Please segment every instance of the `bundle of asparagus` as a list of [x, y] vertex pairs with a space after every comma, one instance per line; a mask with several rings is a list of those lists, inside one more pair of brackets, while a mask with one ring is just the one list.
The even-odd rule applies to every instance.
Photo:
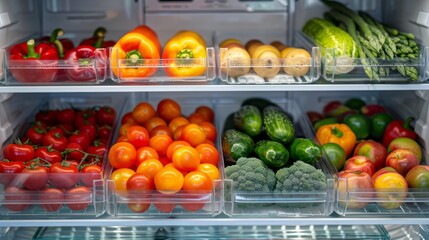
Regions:
[[[396, 29], [391, 28], [384, 25], [373, 18], [368, 14], [364, 12], [357, 13], [347, 7], [343, 4], [339, 2], [327, 0], [320, 0], [332, 9], [323, 16], [324, 18], [347, 31], [354, 40], [357, 46], [360, 59], [366, 74], [371, 80], [380, 80], [380, 77], [385, 77], [389, 75], [391, 69], [396, 70], [403, 76], [415, 81], [419, 80], [419, 75], [416, 68], [405, 64], [409, 61], [416, 60], [419, 56], [419, 50], [413, 34], [401, 32]], [[388, 67], [379, 64], [379, 59], [384, 60], [398, 60], [394, 66]]]

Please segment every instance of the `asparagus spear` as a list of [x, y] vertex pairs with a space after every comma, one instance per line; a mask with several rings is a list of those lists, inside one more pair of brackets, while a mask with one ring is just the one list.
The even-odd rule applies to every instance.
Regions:
[[370, 43], [375, 50], [379, 51], [382, 47], [382, 46], [378, 40], [378, 37], [373, 34], [370, 29], [367, 23], [357, 14], [352, 10], [347, 7], [343, 4], [335, 1], [323, 0], [322, 1], [322, 2], [334, 9], [351, 18], [359, 27], [365, 37]]
[[[382, 24], [373, 18], [367, 13], [362, 11], [359, 12], [359, 13], [364, 19], [366, 21], [370, 24], [371, 24], [377, 27], [382, 33], [385, 36], [386, 42], [390, 50], [394, 54], [396, 54], [396, 46], [392, 39], [388, 33], [384, 28]], [[383, 47], [386, 51], [386, 47], [384, 45]], [[392, 56], [393, 59], [393, 54]]]

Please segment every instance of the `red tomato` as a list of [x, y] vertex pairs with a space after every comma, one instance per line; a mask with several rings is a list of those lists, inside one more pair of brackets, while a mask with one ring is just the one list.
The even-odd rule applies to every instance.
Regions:
[[50, 212], [57, 211], [62, 207], [64, 200], [64, 191], [56, 188], [43, 188], [38, 195], [38, 198], [40, 202], [40, 207], [44, 209], [45, 211]]
[[32, 144], [41, 145], [43, 140], [43, 137], [46, 132], [46, 128], [45, 128], [43, 123], [39, 122], [36, 122], [33, 126], [28, 129], [25, 136], [29, 139]]
[[149, 133], [146, 128], [137, 125], [133, 126], [130, 126], [127, 130], [127, 136], [128, 142], [135, 146], [137, 148], [138, 148], [150, 145], [149, 144]]
[[[91, 141], [92, 142], [88, 135], [87, 135], [84, 133], [77, 131], [77, 132], [72, 134], [68, 139], [69, 144], [70, 143], [74, 143], [73, 142], [77, 143], [81, 145], [83, 149], [85, 149], [90, 146]], [[82, 124], [81, 126], [83, 126]]]
[[66, 158], [70, 160], [73, 160], [80, 161], [83, 159], [84, 155], [83, 150], [84, 150], [81, 145], [75, 142], [71, 142], [73, 143], [69, 143], [66, 147]]
[[198, 125], [194, 123], [190, 123], [183, 128], [180, 139], [188, 142], [190, 145], [195, 147], [196, 146], [202, 143], [206, 140], [206, 135], [203, 128]]
[[163, 164], [161, 165], [165, 166], [170, 163], [172, 163], [170, 159], [167, 158], [167, 156], [161, 156], [159, 159], [159, 161]]
[[219, 161], [220, 157], [218, 150], [213, 146], [209, 144], [205, 143], [201, 144], [196, 147], [196, 150], [200, 153], [201, 163], [209, 163], [214, 165], [217, 166]]
[[68, 143], [67, 139], [64, 135], [64, 132], [60, 129], [52, 129], [54, 130], [50, 130], [47, 134], [46, 133], [43, 139], [43, 144], [44, 146], [48, 146], [51, 145], [53, 149], [54, 149], [61, 152], [65, 150]]
[[55, 110], [48, 110], [44, 111], [41, 111], [37, 112], [35, 117], [36, 121], [39, 121], [49, 126], [52, 126], [56, 124], [56, 115], [57, 111]]
[[113, 145], [110, 149], [108, 155], [109, 163], [115, 168], [128, 168], [134, 165], [134, 164], [136, 160], [136, 151], [135, 147], [131, 144], [127, 142], [118, 142]]
[[206, 117], [203, 115], [199, 113], [193, 112], [195, 113], [190, 114], [188, 117], [189, 122], [192, 123], [198, 124], [202, 122], [206, 121]]
[[[147, 211], [150, 207], [150, 203], [128, 203], [128, 206], [133, 212], [138, 213], [142, 213]], [[132, 201], [134, 201], [133, 199]]]
[[98, 110], [96, 114], [97, 123], [100, 125], [106, 125], [113, 126], [114, 123], [116, 119], [116, 113], [115, 109], [109, 106], [104, 106], [99, 109]]
[[79, 111], [76, 114], [74, 124], [77, 129], [81, 128], [79, 127], [86, 124], [88, 124], [97, 125], [97, 121], [94, 110], [88, 109], [87, 110]]
[[67, 109], [60, 110], [57, 112], [56, 117], [56, 121], [61, 124], [72, 124], [74, 121], [75, 115], [75, 111], [71, 108], [65, 108]]
[[55, 162], [57, 163], [53, 163], [49, 169], [49, 175], [50, 183], [57, 188], [62, 189], [68, 189], [74, 186], [78, 183], [79, 179], [78, 169], [76, 165], [66, 162]]
[[14, 179], [17, 175], [13, 174], [16, 173], [20, 173], [25, 167], [24, 163], [21, 161], [1, 161], [0, 164], [0, 173], [7, 173], [5, 174], [0, 174], [2, 175], [0, 178], [0, 184], [2, 184], [4, 186], [8, 186]]
[[[133, 174], [128, 180], [126, 184], [127, 190], [128, 193], [132, 195], [135, 194], [143, 197], [144, 196], [148, 197], [150, 192], [150, 191], [155, 189], [155, 186], [153, 181], [152, 178], [145, 173], [141, 173], [137, 172], [137, 173]], [[138, 196], [133, 196], [134, 199]], [[142, 193], [147, 193], [147, 196], [146, 194]]]
[[22, 180], [22, 184], [26, 189], [31, 190], [38, 190], [43, 189], [46, 185], [48, 181], [49, 176], [48, 174], [48, 170], [46, 167], [36, 166], [32, 168], [26, 168], [22, 170], [20, 177], [20, 183]]
[[32, 197], [31, 192], [14, 186], [12, 186], [4, 189], [4, 200], [2, 204], [5, 208], [11, 211], [23, 211], [28, 208], [31, 204], [32, 200]]
[[195, 111], [195, 112], [200, 114], [204, 116], [205, 120], [211, 123], [215, 122], [214, 121], [214, 117], [215, 117], [214, 111], [210, 107], [206, 106], [199, 106]]
[[75, 130], [74, 126], [71, 124], [59, 124], [57, 125], [53, 128], [53, 129], [57, 128], [62, 130], [64, 136], [68, 136], [72, 134]]
[[3, 150], [4, 158], [9, 160], [10, 161], [19, 161], [26, 162], [31, 160], [35, 158], [35, 152], [34, 147], [28, 144], [7, 144]]
[[170, 121], [168, 126], [171, 130], [174, 133], [176, 129], [180, 126], [186, 125], [189, 124], [188, 118], [187, 120], [185, 117], [180, 116], [175, 118]]
[[169, 122], [173, 119], [177, 117], [181, 116], [181, 108], [179, 104], [175, 101], [171, 99], [164, 99], [160, 101], [157, 106], [157, 112], [160, 117], [166, 121]]
[[102, 125], [104, 126], [100, 126], [97, 131], [97, 136], [102, 139], [106, 139], [106, 140], [110, 138], [112, 131], [112, 127], [108, 125]]
[[173, 194], [179, 192], [182, 188], [184, 182], [184, 178], [181, 172], [176, 169], [172, 167], [164, 167], [164, 168], [158, 171], [155, 176], [154, 179], [155, 186], [156, 190], [162, 193], [167, 194]]
[[97, 135], [97, 129], [96, 125], [91, 124], [87, 123], [85, 123], [81, 125], [78, 130], [79, 130], [80, 133], [84, 135], [88, 138], [90, 143], [95, 140], [95, 139]]
[[65, 203], [66, 201], [68, 207], [72, 210], [78, 211], [81, 210], [85, 210], [89, 205], [92, 201], [92, 194], [93, 194], [90, 188], [83, 186], [79, 186], [69, 189], [65, 192]]
[[144, 161], [148, 159], [159, 159], [159, 156], [155, 149], [151, 148], [153, 147], [146, 146], [148, 147], [142, 147], [138, 149], [137, 150], [137, 155], [135, 163], [136, 168], [137, 167]]
[[88, 162], [91, 162], [96, 161], [101, 162], [107, 150], [107, 149], [106, 145], [101, 145], [99, 146], [89, 146], [86, 150], [87, 153], [90, 154], [87, 159]]
[[149, 141], [149, 146], [156, 150], [159, 156], [163, 156], [167, 154], [167, 151], [168, 147], [173, 141], [171, 137], [167, 135], [156, 135], [152, 137], [151, 137]]
[[120, 136], [127, 136], [128, 128], [132, 126], [136, 126], [136, 123], [126, 123], [122, 125], [121, 125], [119, 129], [119, 132]]
[[215, 125], [209, 122], [200, 122], [198, 125], [203, 129], [206, 135], [206, 138], [214, 142], [216, 141], [217, 133], [217, 131]]
[[184, 125], [177, 127], [173, 133], [173, 139], [176, 140], [180, 140], [182, 136], [183, 130], [188, 124], [186, 125]]
[[170, 201], [170, 195], [164, 194], [159, 194], [157, 195], [156, 196], [156, 202], [153, 203], [153, 205], [157, 208], [159, 212], [164, 213], [168, 213], [173, 211], [176, 206], [172, 199]]
[[129, 123], [136, 124], [136, 122], [133, 118], [132, 116], [132, 112], [127, 112], [121, 119], [121, 125], [126, 124], [124, 123]]
[[125, 192], [127, 189], [127, 182], [130, 177], [135, 174], [135, 171], [132, 170], [127, 168], [120, 168], [122, 169], [118, 169], [111, 173], [110, 177], [108, 178], [111, 180], [113, 180], [116, 192]]
[[98, 181], [102, 180], [102, 170], [100, 166], [96, 165], [88, 165], [81, 169], [81, 170], [79, 175], [81, 184], [82, 184], [89, 187], [93, 187], [94, 185], [94, 181]]
[[200, 155], [198, 151], [194, 148], [190, 146], [179, 147], [176, 151], [175, 150], [172, 157], [172, 161], [175, 167], [176, 168], [181, 171], [195, 171], [200, 163]]
[[61, 152], [58, 151], [49, 147], [40, 147], [36, 150], [35, 155], [35, 157], [40, 158], [52, 164], [57, 162], [61, 162], [63, 159]]
[[147, 132], [151, 132], [155, 127], [162, 126], [167, 126], [167, 123], [162, 118], [158, 117], [153, 117], [149, 119], [142, 125], [149, 131]]
[[133, 108], [132, 115], [133, 119], [139, 124], [144, 124], [144, 122], [151, 118], [155, 116], [156, 113], [155, 110], [151, 104], [144, 102], [140, 102]]
[[167, 135], [171, 137], [169, 138], [173, 138], [173, 133], [169, 127], [167, 126], [158, 126], [154, 128], [150, 131], [150, 137], [152, 137], [156, 135]]

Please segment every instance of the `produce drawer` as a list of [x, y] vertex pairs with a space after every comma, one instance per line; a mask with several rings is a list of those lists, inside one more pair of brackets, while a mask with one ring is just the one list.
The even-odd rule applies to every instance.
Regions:
[[[219, 176], [211, 181], [211, 190], [190, 190], [180, 189], [180, 191], [162, 191], [155, 187], [148, 189], [139, 188], [141, 189], [130, 190], [126, 187], [121, 188], [115, 178], [117, 169], [110, 165], [107, 172], [107, 197], [106, 201], [108, 214], [121, 217], [163, 218], [174, 217], [211, 217], [220, 214], [222, 210], [222, 197], [223, 185], [221, 180], [222, 176], [223, 162], [218, 159], [218, 165], [213, 167], [217, 168], [219, 172]], [[203, 105], [215, 109], [213, 99], [204, 94], [197, 94], [192, 96], [182, 93], [175, 93], [168, 96], [180, 105], [182, 116], [189, 117], [198, 107]], [[128, 99], [126, 106], [122, 112], [122, 116], [133, 110], [138, 103], [144, 102], [149, 103], [157, 110], [157, 105], [167, 97], [163, 94], [137, 94]], [[157, 150], [159, 159], [162, 164], [161, 168], [168, 168], [164, 166], [173, 161]], [[133, 164], [132, 166], [127, 168], [138, 173], [145, 172]], [[217, 111], [215, 116], [214, 125], [218, 123]], [[186, 175], [190, 172], [197, 170], [190, 170], [180, 173]], [[220, 146], [217, 137], [213, 144]], [[172, 182], [179, 182], [179, 179], [175, 178]], [[115, 140], [121, 135], [118, 131]], [[142, 165], [143, 160], [138, 165]], [[142, 147], [136, 147], [137, 150]]]
[[[386, 181], [376, 181], [379, 183], [376, 187], [374, 177], [373, 179], [374, 186], [369, 188], [366, 181], [355, 182], [351, 178], [343, 177], [338, 178], [337, 194], [334, 211], [342, 216], [356, 216], [360, 215], [365, 216], [371, 215], [376, 216], [403, 216], [407, 215], [414, 216], [427, 214], [429, 210], [429, 192], [427, 187], [422, 181], [419, 188], [409, 186], [413, 178], [404, 173], [395, 176], [391, 175], [393, 184], [388, 186]], [[417, 111], [413, 110], [413, 106], [421, 106], [419, 102], [414, 100], [413, 104], [399, 108], [395, 107], [402, 103], [397, 101], [400, 97], [391, 96], [386, 100], [363, 93], [364, 94], [353, 94], [333, 96], [326, 95], [315, 97], [311, 97], [301, 98], [301, 106], [305, 112], [306, 109], [313, 111], [318, 108], [320, 113], [322, 108], [334, 100], [338, 100], [343, 103], [347, 100], [354, 97], [364, 100], [368, 105], [373, 104], [384, 106], [388, 113], [395, 119], [402, 120], [406, 116], [414, 116], [418, 122]], [[428, 166], [428, 155], [421, 144], [422, 142], [417, 139], [418, 148], [422, 150], [422, 159], [418, 165]], [[408, 141], [396, 144], [399, 148], [416, 147]], [[416, 184], [421, 179], [425, 179], [426, 173], [423, 171], [414, 181]], [[374, 151], [383, 156], [381, 148], [373, 146], [370, 151]], [[413, 162], [412, 160], [403, 162], [404, 168]], [[384, 148], [387, 150], [385, 159], [387, 159], [390, 152], [388, 148]], [[399, 153], [394, 155], [400, 159], [409, 157], [402, 157]], [[400, 165], [395, 165], [392, 160], [392, 166], [396, 169]], [[312, 107], [307, 107], [308, 101], [312, 102]], [[348, 159], [355, 155], [353, 153], [346, 158]], [[364, 139], [376, 139], [372, 136]], [[382, 167], [385, 167], [387, 161], [385, 160]], [[388, 172], [383, 174], [389, 174]]]
[[[102, 138], [96, 131], [94, 140], [82, 140], [82, 150], [76, 151], [70, 149], [77, 147], [68, 145], [73, 142], [69, 136], [78, 122], [77, 109], [95, 111], [95, 107], [110, 106], [117, 111], [121, 109], [123, 102], [119, 96], [81, 96], [76, 95], [46, 96], [26, 107], [29, 111], [11, 116], [10, 120], [20, 122], [14, 126], [13, 134], [2, 144], [2, 172], [0, 176], [1, 185], [0, 190], [0, 215], [7, 216], [27, 216], [48, 217], [52, 218], [68, 216], [85, 217], [99, 217], [105, 212], [105, 191], [103, 173], [106, 166], [105, 155], [100, 153], [98, 157], [86, 147], [86, 142], [90, 146], [95, 146], [96, 140], [102, 149], [103, 141], [107, 149], [112, 138], [112, 134], [106, 135]], [[27, 131], [35, 124], [36, 114], [39, 120], [44, 120], [37, 128], [36, 132], [55, 126], [51, 131], [55, 131], [63, 126], [65, 134], [59, 132], [51, 135], [55, 138], [48, 148], [45, 139], [51, 133], [44, 133], [42, 143], [31, 142], [35, 148], [33, 154], [23, 154], [28, 148], [25, 138], [36, 139], [34, 132]], [[60, 114], [59, 110], [71, 109], [71, 105], [76, 112], [75, 117], [69, 115], [64, 119], [73, 121], [73, 123], [61, 125], [58, 121]], [[4, 160], [7, 156], [10, 163], [21, 164], [18, 171], [12, 171], [11, 168], [6, 168], [8, 161]], [[5, 105], [11, 104], [18, 103], [19, 99], [11, 98]], [[11, 145], [14, 140], [19, 138], [24, 145]], [[66, 169], [69, 164], [77, 166], [70, 171]], [[115, 115], [111, 127], [115, 127], [117, 114]], [[102, 127], [98, 117], [96, 118], [97, 126]], [[56, 149], [57, 144], [62, 150], [54, 151], [50, 148]], [[96, 172], [86, 171], [93, 167]], [[52, 120], [57, 123], [47, 124]], [[54, 112], [53, 118], [48, 116]], [[79, 155], [72, 158], [72, 154]], [[55, 163], [55, 167], [58, 171], [53, 171]], [[49, 112], [46, 110], [58, 110]], [[46, 171], [41, 170], [46, 167]], [[84, 135], [88, 137], [89, 133]]]
[[[333, 211], [332, 206], [334, 202], [335, 187], [334, 172], [324, 158], [317, 162], [315, 167], [321, 171], [326, 179], [326, 186], [325, 190], [300, 190], [293, 192], [275, 192], [274, 190], [264, 191], [241, 191], [237, 190], [237, 183], [230, 179], [225, 174], [224, 187], [224, 213], [232, 217], [293, 217], [316, 216], [329, 216]], [[295, 136], [313, 139], [313, 135], [307, 119], [296, 103], [285, 96], [284, 93], [270, 93], [270, 97], [265, 96], [253, 95], [258, 97], [262, 97], [276, 104], [286, 111], [291, 116], [295, 130]], [[221, 119], [225, 119], [222, 126], [225, 130], [227, 118], [231, 120], [231, 114], [239, 110], [245, 97], [240, 97], [237, 93], [236, 97], [222, 98], [218, 104], [217, 109]], [[289, 159], [285, 167], [292, 165], [292, 160]], [[225, 166], [227, 157], [224, 152], [224, 158]], [[257, 156], [252, 152], [249, 157]], [[223, 143], [224, 148], [229, 143]], [[285, 147], [290, 150], [290, 145]], [[235, 164], [229, 162], [228, 165]], [[275, 174], [277, 170], [273, 170]], [[310, 184], [316, 184], [315, 182]]]
[[77, 60], [30, 60], [26, 59], [22, 60], [11, 59], [11, 54], [12, 46], [10, 46], [0, 50], [0, 56], [2, 59], [3, 77], [0, 82], [5, 85], [48, 85], [93, 84], [99, 84], [106, 80], [108, 76], [108, 69], [109, 65], [108, 60], [108, 49], [104, 48], [99, 48], [95, 50], [92, 57], [76, 59]]
[[[218, 60], [218, 75], [221, 80], [229, 84], [301, 84], [312, 83], [318, 80], [320, 76], [320, 66], [321, 62], [319, 48], [300, 38], [297, 38], [295, 44], [288, 47], [297, 48], [303, 48], [308, 52], [308, 56], [287, 56], [283, 58], [275, 58], [267, 62], [258, 58], [245, 59], [231, 56], [241, 56], [235, 53], [231, 54], [227, 51], [234, 51], [227, 48], [218, 48], [217, 56]], [[278, 33], [266, 32], [261, 33], [257, 32], [249, 34], [225, 33], [217, 33], [217, 47], [221, 41], [225, 41], [232, 38], [240, 41], [242, 45], [251, 41], [257, 40], [261, 41], [265, 44], [269, 44], [276, 41], [285, 43], [286, 36]]]
[[39, 228], [32, 239], [61, 240], [98, 239], [101, 235], [106, 239], [121, 239], [125, 240], [146, 239], [190, 239], [234, 239], [238, 240], [243, 239], [298, 239], [302, 240], [311, 239], [361, 239], [384, 240], [390, 239], [386, 229], [382, 226], [364, 226], [319, 225], [315, 226], [225, 226], [175, 227], [64, 227], [60, 228], [56, 227]]

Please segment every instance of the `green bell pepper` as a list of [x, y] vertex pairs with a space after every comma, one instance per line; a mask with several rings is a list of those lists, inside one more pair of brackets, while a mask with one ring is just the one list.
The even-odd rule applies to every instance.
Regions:
[[356, 136], [358, 140], [367, 138], [370, 134], [371, 130], [371, 121], [369, 117], [365, 115], [356, 113], [357, 114], [351, 114], [347, 115], [344, 119], [344, 123], [353, 131]]
[[393, 117], [386, 113], [376, 113], [378, 114], [374, 114], [371, 118], [371, 129], [372, 127], [371, 136], [375, 139], [380, 140], [383, 138], [384, 132], [388, 124], [392, 121], [393, 121]]

